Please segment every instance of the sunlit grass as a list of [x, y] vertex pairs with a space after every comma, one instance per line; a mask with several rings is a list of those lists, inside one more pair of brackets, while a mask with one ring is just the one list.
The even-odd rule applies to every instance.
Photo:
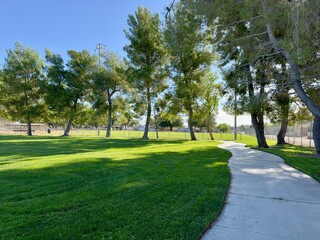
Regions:
[[[268, 145], [269, 143], [270, 148], [259, 148], [259, 150], [275, 154], [283, 158], [286, 163], [291, 166], [303, 172], [317, 180], [320, 181], [320, 159], [315, 157], [314, 158], [315, 153], [315, 149], [313, 148], [292, 145], [276, 146], [276, 140], [268, 140]], [[244, 135], [242, 139], [236, 142], [241, 142], [247, 144], [247, 146], [256, 148], [258, 146], [257, 143], [256, 138], [252, 136], [248, 136]]]
[[[143, 131], [127, 130], [112, 130], [111, 135], [111, 139], [115, 138], [116, 139], [140, 139], [143, 135]], [[98, 129], [89, 130], [91, 129], [74, 129], [70, 131], [71, 136], [95, 137], [103, 138], [107, 135], [105, 130], [100, 130], [98, 135]], [[189, 132], [158, 131], [159, 139], [172, 139], [189, 140], [190, 136]], [[234, 140], [234, 133], [213, 133], [215, 140]], [[196, 138], [199, 140], [210, 140], [210, 135], [206, 132], [195, 132]], [[61, 136], [64, 132], [61, 130], [51, 130], [53, 131], [49, 134], [45, 131], [40, 132], [42, 135]], [[149, 131], [149, 135], [148, 135], [150, 139], [156, 139], [156, 133], [153, 131]], [[242, 138], [242, 134], [238, 134], [238, 138]], [[38, 134], [35, 135], [39, 135], [38, 131]]]
[[[236, 142], [243, 143], [244, 143], [249, 147], [258, 147], [258, 143], [256, 137], [254, 136], [246, 135], [245, 134], [241, 135]], [[268, 139], [266, 140], [268, 145], [271, 146], [275, 145], [277, 141]]]
[[320, 159], [315, 157], [315, 149], [313, 148], [304, 147], [292, 145], [286, 145], [284, 146], [274, 146], [268, 149], [261, 149], [264, 151], [275, 154], [283, 158], [287, 164], [303, 172], [317, 180], [320, 181]]
[[218, 143], [210, 141], [156, 140], [145, 141], [134, 139], [111, 139], [75, 137], [68, 138], [54, 137], [0, 136], [0, 239], [195, 239], [208, 224], [216, 217], [222, 206], [229, 181], [229, 171], [227, 163], [230, 153], [217, 147]]

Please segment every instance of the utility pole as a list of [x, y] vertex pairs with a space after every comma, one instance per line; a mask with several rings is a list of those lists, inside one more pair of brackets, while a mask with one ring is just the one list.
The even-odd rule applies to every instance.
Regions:
[[[99, 66], [101, 66], [101, 58], [104, 54], [106, 51], [106, 46], [104, 44], [100, 43], [99, 42], [96, 46], [95, 51], [97, 52], [98, 56]], [[98, 117], [98, 136], [100, 136], [100, 117]]]
[[235, 79], [234, 95], [234, 140], [237, 140], [237, 79]]
[[100, 43], [99, 42], [96, 46], [95, 50], [97, 53], [99, 57], [99, 65], [101, 65], [101, 58], [104, 54], [106, 51], [106, 46], [104, 44]]

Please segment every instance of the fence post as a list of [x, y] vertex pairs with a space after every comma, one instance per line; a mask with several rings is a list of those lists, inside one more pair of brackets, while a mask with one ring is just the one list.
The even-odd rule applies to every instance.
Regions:
[[295, 140], [297, 136], [296, 132], [297, 134], [297, 129], [295, 128], [297, 128], [295, 124], [294, 129], [293, 133], [294, 135], [293, 145], [295, 145]]
[[301, 147], [302, 145], [302, 140], [303, 142], [302, 137], [302, 122], [301, 120], [300, 127], [300, 131], [301, 143]]
[[[312, 126], [312, 122], [310, 122], [309, 127], [308, 133], [309, 141], [309, 145], [311, 148], [311, 138], [312, 140], [311, 136]], [[309, 135], [310, 135], [310, 136], [309, 137]]]

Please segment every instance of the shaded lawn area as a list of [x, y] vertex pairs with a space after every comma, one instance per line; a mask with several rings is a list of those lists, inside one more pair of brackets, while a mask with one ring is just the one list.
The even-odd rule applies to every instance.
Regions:
[[201, 232], [218, 214], [224, 202], [224, 196], [227, 191], [230, 175], [227, 163], [230, 153], [216, 147], [218, 143], [206, 141], [160, 141], [124, 140], [116, 139], [110, 140], [74, 137], [70, 138], [52, 137], [0, 136], [0, 239], [195, 239]]
[[241, 142], [246, 144], [250, 147], [256, 148], [259, 150], [274, 154], [279, 156], [284, 159], [287, 164], [310, 176], [319, 181], [320, 181], [320, 159], [315, 157], [314, 158], [315, 152], [315, 148], [304, 147], [293, 145], [276, 146], [276, 141], [272, 140], [268, 140], [268, 145], [269, 143], [270, 148], [257, 148], [257, 142], [255, 137], [251, 136], [246, 136], [241, 140], [236, 141]]

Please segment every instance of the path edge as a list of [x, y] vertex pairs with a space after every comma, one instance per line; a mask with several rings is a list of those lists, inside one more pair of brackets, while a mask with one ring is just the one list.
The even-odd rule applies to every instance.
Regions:
[[[216, 217], [216, 218], [209, 222], [209, 223], [201, 232], [196, 239], [196, 240], [200, 240], [208, 230], [212, 228], [212, 227], [218, 220], [225, 207], [227, 203], [227, 200], [229, 195], [231, 183], [233, 179], [231, 171], [229, 165], [229, 161], [233, 156], [233, 155], [230, 150], [223, 149], [227, 151], [231, 154], [230, 156], [227, 160], [228, 168], [229, 168], [230, 176], [228, 184], [228, 187], [226, 192], [224, 195], [223, 203]], [[221, 145], [225, 142], [222, 142], [222, 144], [219, 144], [217, 148], [224, 149], [219, 147], [219, 145]]]

